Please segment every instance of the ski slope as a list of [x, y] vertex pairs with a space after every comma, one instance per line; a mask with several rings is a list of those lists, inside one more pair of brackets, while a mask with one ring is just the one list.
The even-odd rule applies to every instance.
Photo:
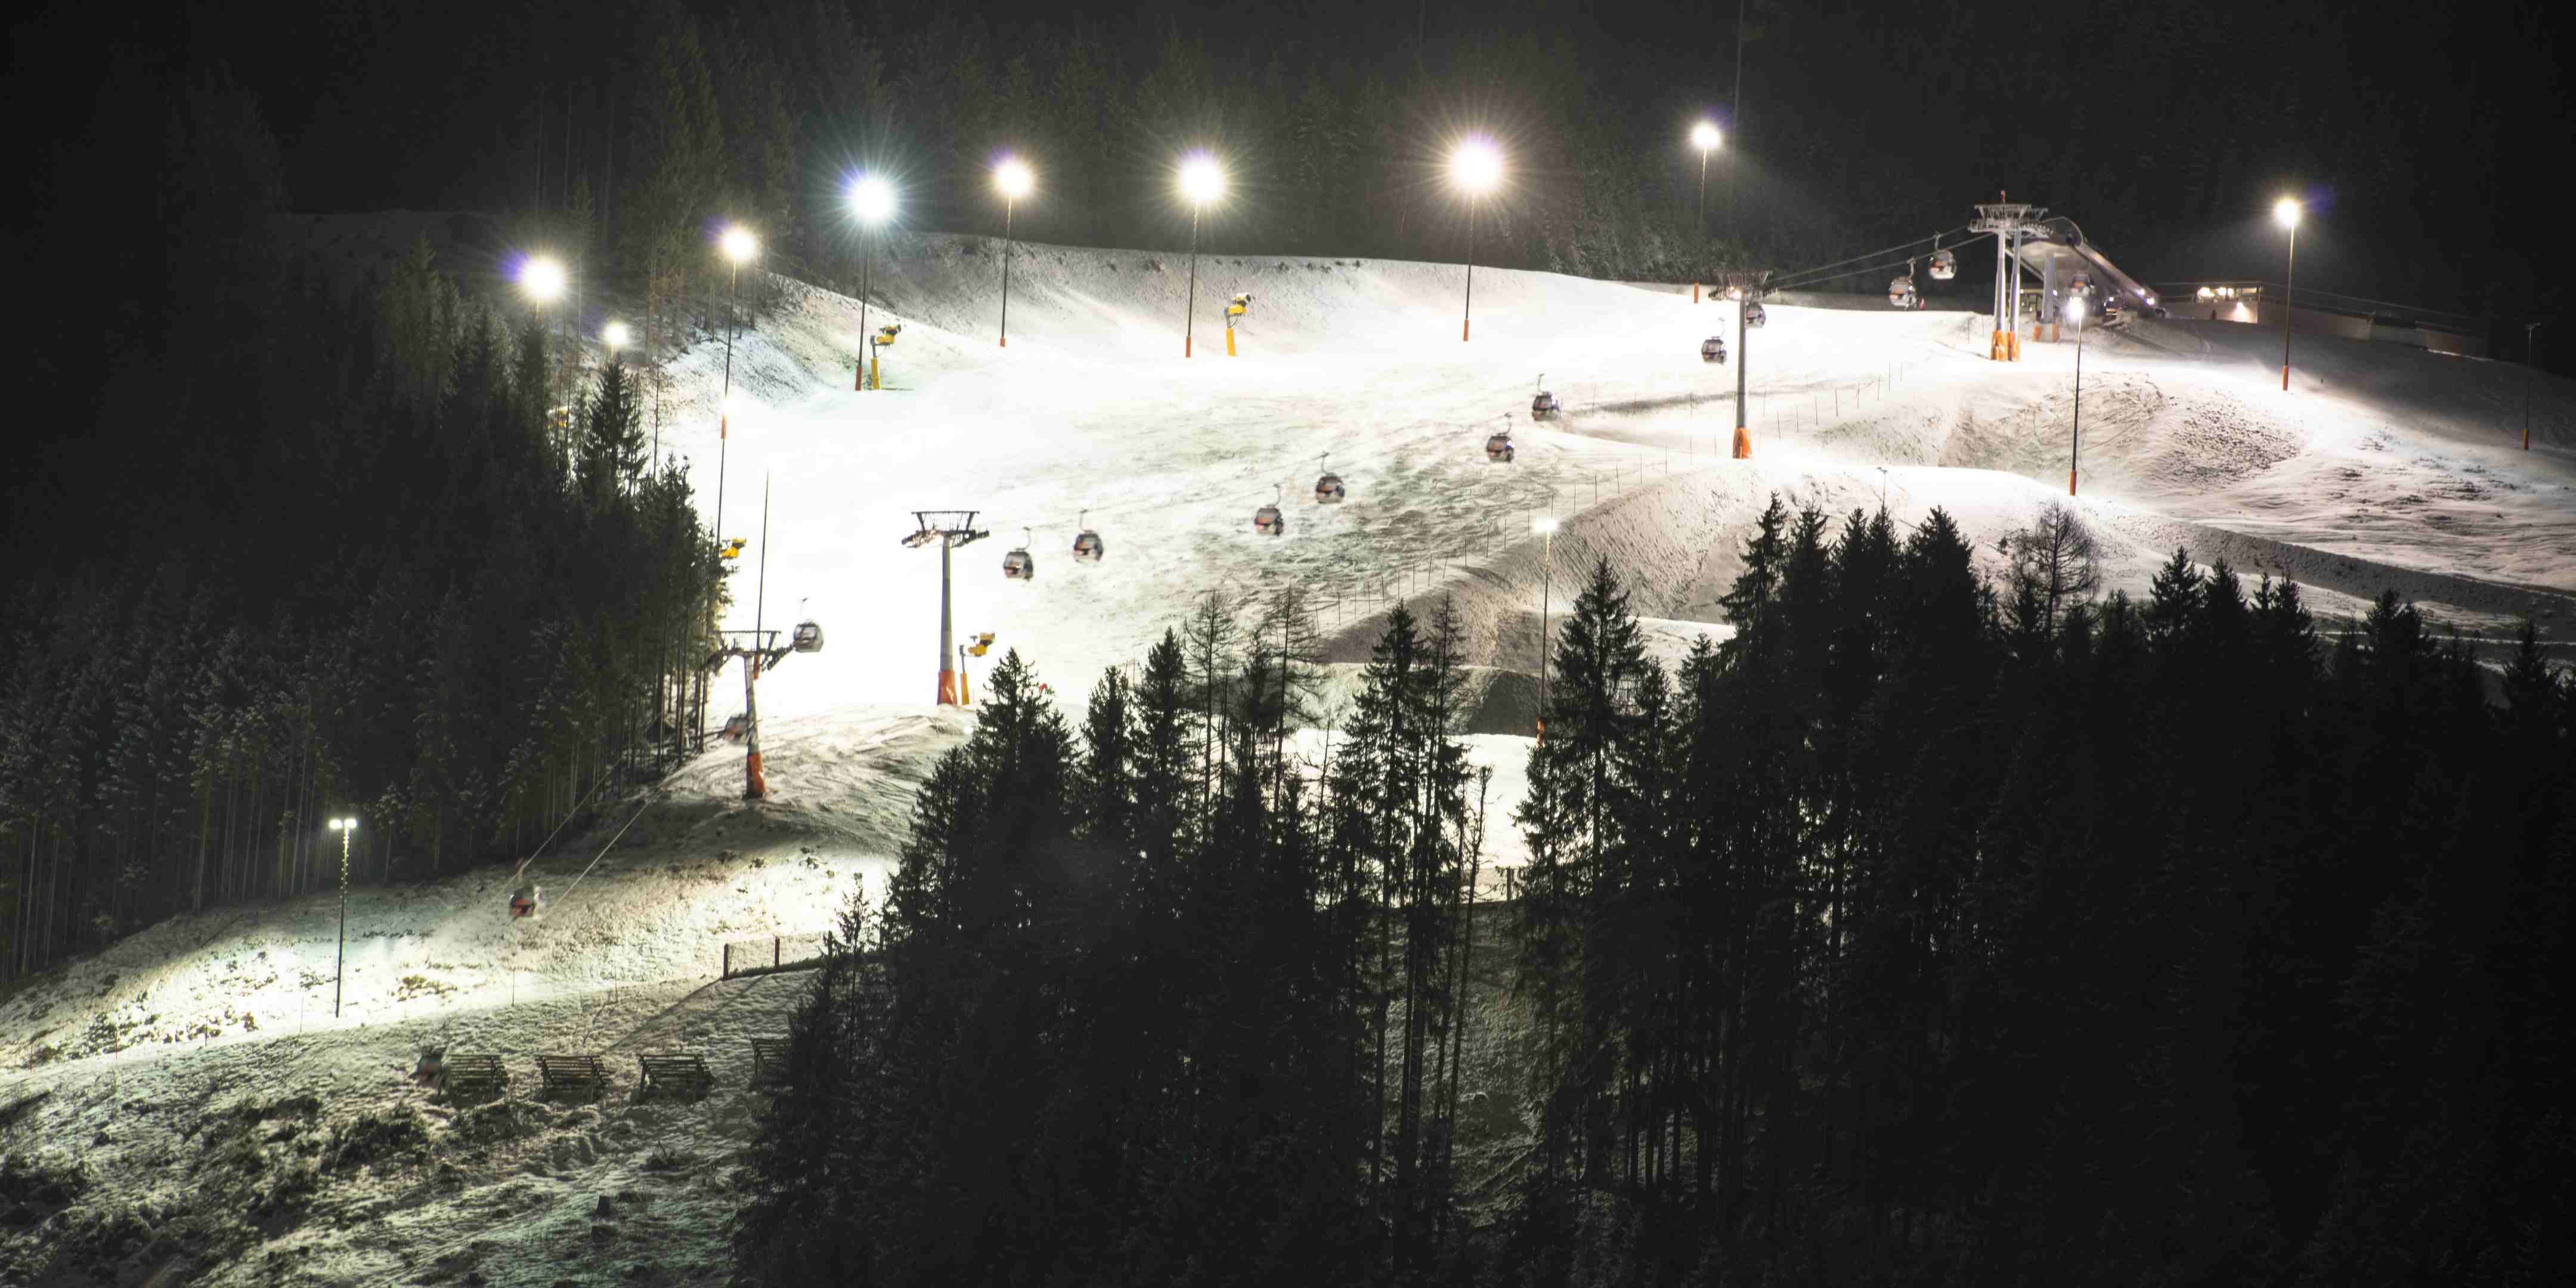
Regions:
[[[427, 1110], [439, 1162], [329, 1176], [312, 1212], [200, 1282], [612, 1283], [646, 1263], [689, 1281], [720, 1263], [724, 1159], [748, 1137], [743, 1037], [784, 1032], [800, 975], [712, 984], [722, 941], [826, 930], [858, 882], [882, 883], [930, 765], [971, 728], [971, 713], [936, 708], [938, 552], [903, 548], [916, 509], [974, 509], [993, 538], [956, 553], [956, 628], [998, 636], [969, 679], [1015, 647], [1074, 715], [1103, 668], [1132, 663], [1203, 594], [1307, 593], [1335, 668], [1325, 707], [1347, 696], [1393, 601], [1453, 597], [1467, 630], [1472, 754], [1492, 768], [1487, 864], [1514, 863], [1544, 584], [1562, 615], [1596, 559], [1609, 559], [1667, 661], [1711, 633], [1744, 536], [1772, 492], [1840, 514], [1885, 502], [1903, 524], [1945, 507], [1984, 553], [2065, 491], [2075, 346], [2029, 344], [2017, 365], [1986, 361], [1986, 320], [1973, 315], [1774, 306], [1749, 346], [1753, 460], [1727, 460], [1737, 368], [1698, 361], [1704, 335], [1737, 336], [1732, 306], [1662, 289], [1480, 268], [1471, 343], [1460, 341], [1460, 266], [1212, 254], [1199, 261], [1195, 357], [1183, 358], [1184, 255], [1023, 245], [1012, 268], [1011, 344], [998, 346], [999, 244], [976, 237], [888, 238], [866, 324], [901, 323], [880, 391], [853, 392], [860, 303], [798, 282], [735, 343], [721, 531], [747, 539], [726, 626], [822, 621], [829, 643], [763, 678], [767, 803], [741, 804], [741, 750], [724, 746], [540, 857], [532, 870], [555, 898], [540, 922], [506, 920], [506, 866], [353, 896], [345, 1015], [330, 1018], [336, 899], [177, 918], [0, 999], [0, 1109], [45, 1094], [7, 1125], [8, 1146], [81, 1154], [105, 1203], [177, 1204], [209, 1109], [314, 1090], [323, 1127], [415, 1105]], [[2105, 539], [2109, 585], [2138, 591], [2173, 548], [2300, 580], [2320, 614], [2352, 613], [2387, 586], [2462, 629], [2503, 632], [2529, 612], [2562, 636], [2576, 619], [2576, 388], [2550, 379], [2535, 387], [2533, 451], [2520, 451], [2521, 370], [2383, 345], [2300, 336], [2293, 391], [2278, 389], [2277, 334], [2228, 323], [2139, 321], [2085, 343], [2081, 507]], [[485, 1141], [486, 1121], [432, 1104], [403, 1077], [419, 1047], [439, 1041], [506, 1056], [525, 1095], [536, 1051], [705, 1049], [723, 1082], [697, 1106], [631, 1105], [631, 1060], [600, 1106], [551, 1109]], [[703, 510], [716, 517], [722, 337], [680, 355], [656, 432], [695, 467]], [[1083, 510], [1108, 545], [1096, 566], [1068, 556]], [[1541, 372], [1568, 414], [1534, 427], [1526, 410]], [[1009, 582], [999, 565], [1028, 528], [1037, 579]], [[1290, 521], [1284, 537], [1254, 535], [1251, 512], [1277, 495]], [[1237, 290], [1255, 299], [1228, 358], [1222, 305]], [[1311, 494], [1325, 452], [1349, 500], [1322, 508]], [[1483, 441], [1509, 423], [1519, 460], [1488, 464]], [[0, 1240], [66, 1237], [68, 1214]], [[733, 667], [716, 682], [718, 719], [739, 702]], [[185, 1256], [137, 1248], [136, 1279]], [[1552, 557], [1530, 526], [1541, 515], [1559, 519]]]

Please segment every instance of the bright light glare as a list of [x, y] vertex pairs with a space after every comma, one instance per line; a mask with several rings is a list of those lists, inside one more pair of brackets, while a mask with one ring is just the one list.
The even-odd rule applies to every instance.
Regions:
[[530, 299], [541, 304], [550, 303], [561, 297], [566, 287], [566, 274], [561, 262], [547, 256], [537, 256], [528, 260], [523, 267], [520, 276], [520, 285]]
[[2276, 204], [2273, 211], [2276, 222], [2285, 228], [2295, 228], [2300, 221], [2302, 210], [2300, 203], [2293, 199], [2284, 197]]
[[1009, 158], [1000, 163], [995, 170], [995, 181], [997, 189], [1007, 198], [1014, 201], [1027, 195], [1033, 189], [1033, 174], [1028, 166], [1016, 158]]
[[892, 216], [897, 201], [892, 183], [882, 175], [870, 173], [859, 176], [849, 185], [848, 196], [853, 213], [864, 225], [873, 226], [882, 224]]
[[1222, 197], [1226, 190], [1226, 175], [1213, 159], [1204, 154], [1197, 154], [1185, 160], [1178, 175], [1181, 193], [1195, 206], [1203, 206]]
[[757, 241], [746, 228], [736, 225], [728, 228], [719, 240], [722, 252], [732, 263], [739, 265], [753, 257], [757, 252]]
[[1722, 137], [1718, 129], [1711, 122], [1703, 121], [1695, 125], [1691, 133], [1691, 143], [1705, 153], [1721, 146]]
[[1550, 534], [1558, 530], [1559, 525], [1558, 520], [1552, 517], [1541, 517], [1534, 520], [1532, 524], [1532, 531], [1536, 534]]
[[1452, 180], [1463, 191], [1472, 196], [1486, 195], [1496, 187], [1501, 179], [1503, 162], [1502, 153], [1488, 140], [1477, 136], [1461, 143], [1453, 154], [1450, 165]]
[[2080, 323], [2086, 315], [2087, 305], [2084, 297], [2076, 296], [2068, 300], [2066, 306], [2066, 313], [2071, 320]]
[[331, 819], [329, 823], [331, 830], [354, 830], [358, 824], [357, 818], [344, 817]]
[[628, 326], [622, 322], [612, 321], [605, 325], [602, 338], [605, 345], [612, 351], [623, 347], [631, 342], [631, 332]]

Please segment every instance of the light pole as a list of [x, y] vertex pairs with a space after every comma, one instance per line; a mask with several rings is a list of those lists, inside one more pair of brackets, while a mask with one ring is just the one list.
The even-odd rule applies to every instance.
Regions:
[[2296, 235], [2302, 214], [2301, 204], [2294, 199], [2285, 197], [2276, 203], [2273, 217], [2289, 232], [2282, 305], [2283, 329], [2282, 390], [2289, 391], [2291, 327], [2291, 297], [2294, 284]]
[[2530, 447], [2530, 426], [2532, 371], [2536, 361], [2536, 334], [2538, 329], [2546, 324], [2550, 319], [2526, 323], [2526, 356], [2525, 360], [2526, 386], [2522, 448], [2527, 452]]
[[1478, 199], [1491, 193], [1500, 182], [1503, 162], [1502, 154], [1489, 139], [1472, 137], [1459, 144], [1453, 154], [1450, 165], [1451, 180], [1468, 199], [1468, 231], [1464, 302], [1462, 308], [1462, 343], [1469, 340], [1472, 312], [1472, 285], [1476, 205]]
[[2074, 374], [2074, 388], [2070, 445], [2069, 498], [2077, 496], [2078, 466], [2080, 459], [2080, 417], [2081, 363], [2087, 306], [2085, 296], [2073, 295], [2065, 304], [2064, 312], [2075, 326], [2077, 341]]
[[720, 443], [718, 500], [716, 534], [720, 543], [724, 540], [722, 519], [725, 501], [726, 462], [729, 445], [730, 378], [735, 336], [738, 326], [738, 277], [742, 263], [757, 255], [757, 241], [747, 229], [735, 224], [728, 228], [720, 239], [720, 249], [730, 264], [728, 329], [722, 395], [720, 401]]
[[[608, 363], [618, 363], [620, 350], [631, 342], [631, 332], [627, 324], [618, 320], [610, 320], [604, 324], [600, 338]], [[659, 454], [658, 433], [660, 420], [656, 417], [654, 425], [652, 442], [651, 459], [658, 464]]]
[[1214, 159], [1201, 152], [1185, 159], [1179, 173], [1179, 189], [1192, 206], [1192, 229], [1188, 295], [1185, 307], [1185, 359], [1192, 356], [1194, 339], [1195, 273], [1201, 216], [1205, 206], [1225, 195], [1226, 177]]
[[[1703, 120], [1693, 127], [1690, 137], [1692, 144], [1700, 151], [1700, 167], [1698, 200], [1695, 212], [1695, 238], [1705, 241], [1705, 202], [1708, 158], [1711, 152], [1721, 146], [1722, 136], [1713, 123]], [[1693, 291], [1694, 304], [1699, 302], [1700, 288], [1695, 276]]]
[[1006, 241], [1003, 270], [1000, 333], [1000, 347], [1007, 347], [1007, 315], [1013, 242], [1012, 225], [1017, 200], [1027, 195], [1033, 187], [1033, 174], [1028, 166], [1016, 158], [1007, 158], [995, 170], [995, 184], [1006, 200]]
[[874, 334], [868, 329], [867, 315], [872, 284], [873, 249], [877, 228], [893, 216], [897, 196], [891, 182], [877, 174], [864, 174], [851, 181], [848, 194], [853, 213], [861, 225], [863, 234], [862, 324], [861, 328], [862, 358], [853, 391], [863, 391], [870, 385], [868, 370], [874, 356], [865, 343]]
[[1544, 548], [1543, 563], [1542, 632], [1538, 681], [1538, 701], [1536, 725], [1536, 741], [1543, 743], [1549, 656], [1549, 614], [1552, 595], [1552, 542], [1559, 525], [1558, 520], [1551, 515], [1533, 520], [1532, 529], [1543, 536]]
[[338, 942], [338, 954], [335, 971], [334, 1019], [340, 1017], [345, 969], [346, 914], [348, 894], [349, 851], [350, 841], [358, 824], [356, 817], [340, 817], [329, 820], [329, 829], [341, 833], [343, 840], [343, 850], [339, 881], [340, 893]]
[[[551, 256], [537, 255], [529, 258], [523, 263], [519, 276], [519, 284], [524, 295], [536, 306], [540, 325], [541, 343], [551, 342], [552, 306], [560, 300], [567, 288], [568, 276], [561, 262]], [[545, 360], [545, 379], [544, 402], [551, 418], [553, 408], [552, 359], [550, 353]], [[568, 460], [570, 456], [569, 436], [562, 445]]]

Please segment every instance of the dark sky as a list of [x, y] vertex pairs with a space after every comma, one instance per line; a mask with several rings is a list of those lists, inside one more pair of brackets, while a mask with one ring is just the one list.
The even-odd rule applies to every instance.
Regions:
[[[1767, 125], [1784, 120], [1896, 160], [1966, 201], [2006, 183], [2081, 219], [2099, 240], [2169, 234], [2257, 240], [2266, 191], [2296, 185], [2327, 204], [2302, 247], [2331, 272], [2337, 227], [2393, 263], [2387, 277], [2443, 298], [2517, 309], [2530, 285], [2551, 289], [2562, 209], [2554, 194], [2576, 156], [2564, 58], [2568, 5], [2513, 0], [2397, 9], [2324, 0], [2270, 0], [2261, 27], [2237, 19], [2195, 84], [2144, 83], [2125, 57], [2123, 34], [2157, 23], [2209, 23], [2207, 3], [2021, 6], [1834, 0], [1751, 0], [1759, 38], [1746, 54], [1748, 145], [1760, 154]], [[21, 233], [80, 203], [81, 193], [47, 190], [59, 156], [82, 148], [110, 69], [120, 58], [168, 76], [218, 61], [255, 92], [282, 143], [293, 204], [305, 210], [469, 205], [489, 193], [491, 159], [554, 85], [595, 77], [632, 44], [625, 34], [651, 4], [574, 0], [506, 6], [384, 0], [378, 3], [191, 7], [167, 13], [93, 3], [59, 3], [13, 26], [8, 118], [34, 191], [8, 215]], [[1550, 32], [1623, 73], [1616, 111], [1677, 120], [1726, 100], [1734, 72], [1735, 4], [1388, 4], [1330, 3], [950, 6], [999, 27], [1086, 22], [1147, 52], [1170, 30], [1249, 60], [1281, 45], [1321, 52], [1444, 45], [1500, 23]], [[2171, 110], [2222, 81], [2246, 82], [2303, 108], [2328, 140], [2276, 140], [2260, 118], [2220, 122], [2248, 138], [2239, 223], [2086, 203], [2085, 192], [2049, 192], [2048, 158], [2065, 150], [2140, 151], [2132, 117]], [[2355, 136], [2369, 140], [2376, 195], [2360, 208], [2336, 205], [2336, 193], [2362, 176], [2304, 172], [2298, 152], [2351, 148]], [[862, 21], [892, 46], [934, 10], [863, 0]], [[2368, 281], [2370, 264], [2342, 264], [2343, 281]], [[1763, 163], [1793, 170], [1799, 158], [1772, 154]], [[1922, 212], [1955, 224], [1963, 208]]]

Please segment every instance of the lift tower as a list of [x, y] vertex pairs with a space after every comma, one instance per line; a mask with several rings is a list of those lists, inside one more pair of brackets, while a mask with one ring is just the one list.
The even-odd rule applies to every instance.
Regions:
[[2044, 207], [2001, 201], [1974, 205], [1978, 215], [1969, 225], [1970, 232], [1995, 235], [1998, 244], [1993, 301], [1993, 329], [1989, 356], [1996, 361], [2018, 361], [2018, 332], [2019, 264], [2014, 252], [2025, 235], [2037, 228], [2039, 219], [2047, 213]]
[[962, 705], [958, 674], [955, 669], [951, 603], [951, 550], [987, 537], [990, 533], [973, 527], [976, 511], [916, 511], [917, 531], [902, 539], [902, 544], [915, 549], [938, 542], [942, 553], [938, 701], [939, 705]]

